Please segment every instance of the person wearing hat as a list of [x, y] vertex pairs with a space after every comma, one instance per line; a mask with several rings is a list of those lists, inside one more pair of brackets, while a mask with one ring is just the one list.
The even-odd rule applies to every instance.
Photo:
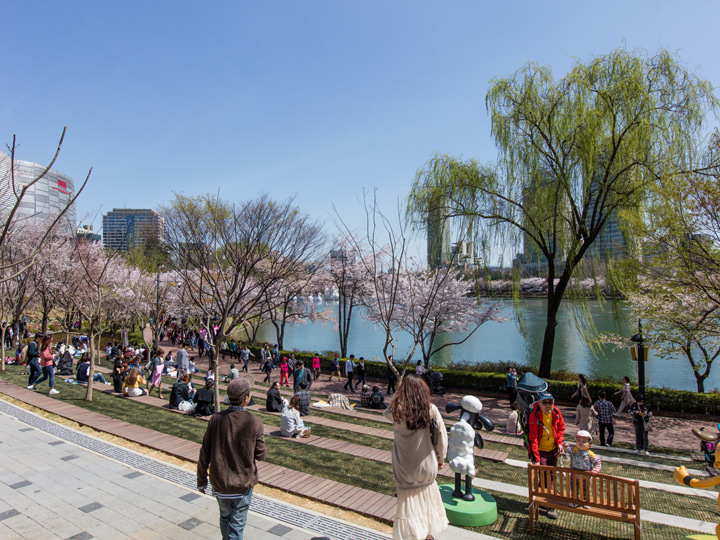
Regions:
[[42, 370], [41, 369], [39, 363], [39, 356], [40, 352], [39, 350], [40, 342], [44, 336], [42, 333], [36, 333], [33, 341], [29, 343], [26, 354], [27, 363], [29, 370], [29, 377], [27, 389], [31, 390], [35, 390], [35, 383], [40, 376]]
[[[570, 468], [583, 471], [588, 471], [596, 474], [601, 471], [601, 459], [590, 450], [592, 439], [592, 435], [586, 430], [579, 430], [576, 435], [576, 443], [570, 454]], [[579, 499], [583, 502], [589, 501], [589, 483], [584, 479], [578, 479], [576, 491]], [[574, 503], [570, 503], [570, 506], [578, 506]], [[568, 443], [565, 443], [566, 448]]]
[[[564, 437], [565, 423], [560, 410], [554, 406], [554, 397], [548, 392], [541, 392], [538, 397], [529, 416], [529, 452], [532, 463], [557, 467], [558, 456], [565, 453]], [[557, 519], [557, 512], [553, 509], [548, 509], [546, 516], [551, 519]]]
[[254, 485], [258, 482], [257, 461], [266, 459], [266, 451], [262, 421], [245, 409], [251, 400], [251, 381], [247, 378], [240, 378], [229, 382], [227, 389], [227, 395], [230, 405], [227, 409], [211, 416], [203, 440], [198, 460], [197, 471], [197, 487], [204, 494], [208, 484], [208, 476], [218, 502], [220, 514], [220, 528], [223, 539], [242, 539]]

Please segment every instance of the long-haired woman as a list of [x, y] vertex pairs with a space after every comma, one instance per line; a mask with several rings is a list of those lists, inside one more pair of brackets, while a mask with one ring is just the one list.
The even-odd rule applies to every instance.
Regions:
[[[385, 414], [392, 417], [394, 424], [394, 439], [392, 453], [392, 465], [397, 491], [397, 506], [393, 528], [393, 540], [418, 540], [431, 539], [449, 525], [438, 487], [435, 480], [439, 469], [442, 465], [447, 451], [447, 435], [441, 415], [435, 405], [430, 402], [430, 393], [427, 384], [419, 377], [411, 375], [404, 378]], [[431, 431], [433, 419], [437, 426], [437, 442], [433, 445]]]
[[138, 367], [133, 367], [128, 375], [124, 379], [122, 388], [124, 396], [132, 397], [136, 397], [144, 395], [147, 393], [145, 389], [140, 387], [145, 385], [146, 381], [139, 371]]
[[42, 376], [35, 382], [35, 386], [47, 379], [49, 386], [49, 394], [60, 394], [54, 387], [54, 358], [55, 354], [52, 345], [52, 335], [45, 335], [42, 340], [39, 354], [40, 364], [42, 371]]

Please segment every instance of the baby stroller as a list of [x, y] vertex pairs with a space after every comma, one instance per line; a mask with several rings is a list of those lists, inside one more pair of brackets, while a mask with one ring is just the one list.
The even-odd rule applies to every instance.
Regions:
[[445, 394], [445, 390], [442, 384], [444, 380], [442, 373], [436, 372], [426, 372], [424, 375], [425, 382], [427, 383], [431, 391], [432, 392], [441, 395]]
[[529, 450], [529, 416], [532, 411], [534, 403], [537, 401], [539, 393], [547, 391], [548, 383], [530, 372], [526, 372], [517, 384], [517, 402], [519, 419], [523, 432], [525, 448]]

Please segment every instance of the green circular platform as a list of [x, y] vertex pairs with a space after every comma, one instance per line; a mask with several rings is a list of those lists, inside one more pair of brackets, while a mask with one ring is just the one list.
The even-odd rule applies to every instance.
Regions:
[[470, 502], [462, 499], [457, 499], [452, 496], [455, 486], [450, 484], [439, 485], [440, 491], [443, 503], [445, 507], [448, 520], [452, 525], [469, 527], [470, 526], [482, 526], [489, 525], [495, 522], [497, 518], [497, 505], [495, 499], [488, 494], [473, 487], [473, 493], [475, 500]]

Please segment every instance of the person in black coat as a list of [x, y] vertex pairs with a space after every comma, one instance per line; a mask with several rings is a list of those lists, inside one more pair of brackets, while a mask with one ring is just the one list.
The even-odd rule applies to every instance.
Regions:
[[283, 399], [282, 399], [279, 388], [279, 384], [276, 380], [272, 385], [267, 394], [266, 406], [267, 412], [281, 412], [284, 407]]
[[191, 379], [191, 374], [186, 374], [173, 385], [171, 392], [169, 406], [170, 409], [179, 409], [179, 404], [183, 401], [190, 401], [191, 397], [190, 394], [189, 383]]
[[214, 381], [211, 377], [206, 380], [205, 387], [197, 391], [192, 399], [196, 403], [195, 416], [208, 416], [215, 413], [214, 400], [215, 397], [213, 387], [214, 389]]

